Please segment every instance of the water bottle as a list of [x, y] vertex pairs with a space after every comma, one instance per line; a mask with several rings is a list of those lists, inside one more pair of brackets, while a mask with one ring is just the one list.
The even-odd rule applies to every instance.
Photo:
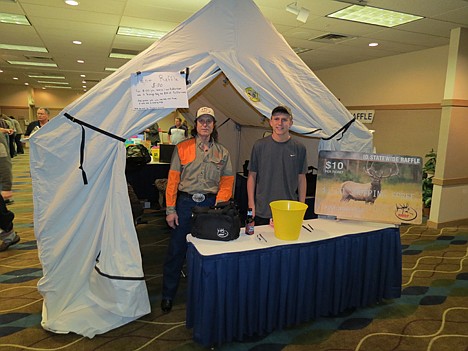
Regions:
[[245, 233], [248, 235], [253, 235], [254, 233], [254, 226], [255, 224], [254, 219], [252, 213], [252, 208], [249, 208], [247, 212], [247, 215], [245, 223]]

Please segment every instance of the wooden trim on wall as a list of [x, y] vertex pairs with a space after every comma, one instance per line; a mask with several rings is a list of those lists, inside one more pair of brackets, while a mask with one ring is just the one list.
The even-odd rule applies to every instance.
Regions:
[[434, 185], [445, 186], [464, 185], [468, 185], [468, 178], [445, 178], [447, 179], [435, 178], [436, 177], [432, 178], [432, 181]]
[[447, 99], [442, 101], [442, 107], [468, 107], [468, 100], [460, 99]]
[[442, 105], [438, 103], [427, 103], [425, 104], [409, 104], [387, 105], [379, 105], [357, 106], [345, 106], [349, 110], [429, 110], [427, 109], [434, 110], [441, 109]]
[[29, 106], [27, 105], [23, 106], [0, 106], [0, 109], [29, 109]]
[[459, 226], [466, 225], [468, 224], [468, 218], [464, 218], [466, 219], [462, 219], [444, 222], [434, 222], [429, 220], [427, 221], [427, 225], [429, 228], [438, 229], [448, 227], [455, 227]]

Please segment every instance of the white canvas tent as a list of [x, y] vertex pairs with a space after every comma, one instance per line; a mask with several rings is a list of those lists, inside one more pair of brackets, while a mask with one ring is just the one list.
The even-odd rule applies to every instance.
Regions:
[[[243, 100], [245, 115], [239, 117], [239, 124], [245, 123], [246, 116], [269, 116], [270, 110], [280, 103], [291, 106], [294, 117], [294, 130], [300, 133], [317, 131], [314, 137], [328, 137], [348, 123], [352, 117], [340, 103], [297, 56], [251, 0], [213, 0], [201, 10], [106, 79], [102, 81], [86, 94], [69, 105], [31, 138], [31, 169], [34, 193], [34, 224], [43, 275], [37, 286], [44, 298], [42, 326], [46, 329], [60, 333], [73, 332], [91, 337], [122, 325], [151, 312], [145, 283], [138, 240], [132, 219], [125, 177], [125, 148], [122, 142], [92, 129], [84, 127], [65, 117], [65, 113], [119, 137], [126, 138], [137, 133], [172, 111], [167, 109], [145, 111], [132, 109], [130, 85], [130, 74], [137, 72], [177, 72], [190, 67], [188, 95], [191, 102], [190, 111], [194, 109], [192, 102], [202, 96], [204, 88], [223, 73], [228, 78], [229, 83]], [[358, 122], [352, 124], [339, 142], [336, 137], [324, 146], [328, 149], [370, 151], [372, 144], [371, 134]], [[244, 91], [250, 86], [260, 95], [260, 102], [251, 101]], [[82, 172], [79, 168], [81, 160], [89, 184], [84, 184]], [[226, 106], [212, 106], [227, 114]], [[83, 131], [85, 144], [81, 145]]]

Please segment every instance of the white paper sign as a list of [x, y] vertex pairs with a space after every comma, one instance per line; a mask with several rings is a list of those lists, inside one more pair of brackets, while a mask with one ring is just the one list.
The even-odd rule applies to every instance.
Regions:
[[132, 101], [134, 109], [152, 109], [175, 108], [189, 108], [186, 86], [185, 75], [178, 72], [143, 72], [131, 74], [131, 83]]

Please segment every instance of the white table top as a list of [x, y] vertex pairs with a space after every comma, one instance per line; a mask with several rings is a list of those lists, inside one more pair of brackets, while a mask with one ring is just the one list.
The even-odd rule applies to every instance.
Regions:
[[333, 220], [320, 218], [318, 219], [304, 220], [303, 224], [307, 227], [309, 223], [314, 229], [310, 232], [302, 227], [300, 233], [298, 240], [292, 241], [287, 241], [276, 238], [274, 234], [274, 228], [269, 225], [261, 226], [255, 226], [255, 235], [246, 235], [242, 227], [239, 239], [226, 242], [200, 239], [193, 237], [191, 234], [187, 235], [187, 241], [193, 244], [201, 255], [206, 256], [219, 254], [261, 249], [283, 245], [295, 244], [299, 244], [329, 239], [352, 234], [358, 234], [388, 228], [396, 228], [397, 226], [393, 224], [366, 222], [347, 220]]

